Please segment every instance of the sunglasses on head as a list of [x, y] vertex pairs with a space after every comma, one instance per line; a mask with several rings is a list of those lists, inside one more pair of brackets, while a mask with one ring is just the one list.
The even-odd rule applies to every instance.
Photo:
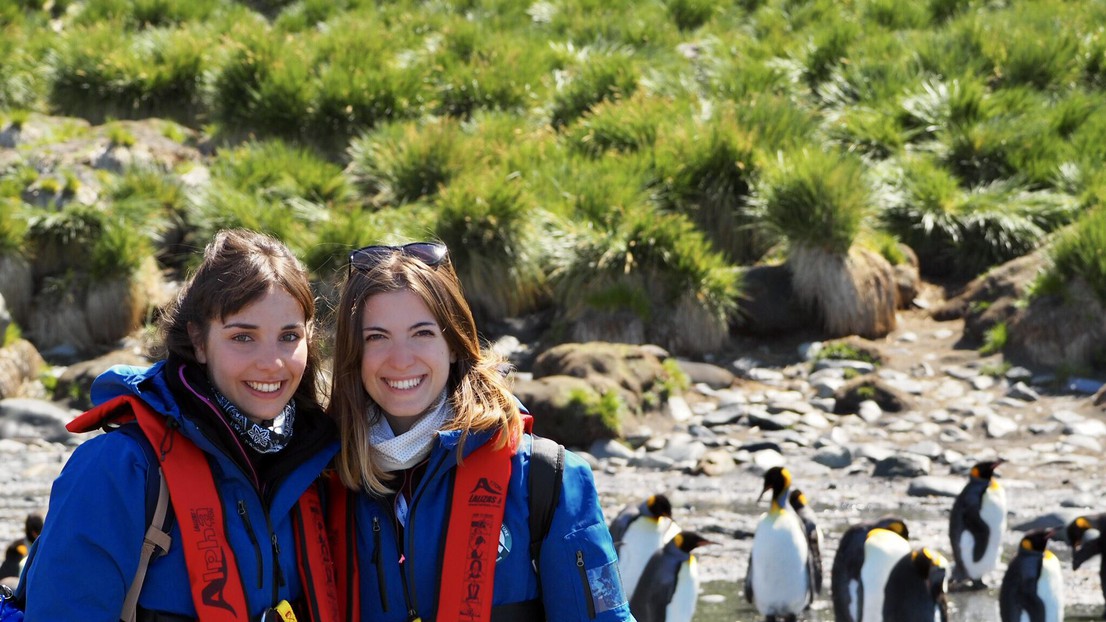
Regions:
[[430, 267], [435, 267], [442, 263], [448, 255], [448, 249], [444, 244], [433, 242], [415, 242], [399, 246], [385, 245], [376, 245], [368, 246], [352, 251], [349, 257], [349, 274], [354, 269], [369, 270], [376, 266], [382, 259], [398, 253], [416, 259]]

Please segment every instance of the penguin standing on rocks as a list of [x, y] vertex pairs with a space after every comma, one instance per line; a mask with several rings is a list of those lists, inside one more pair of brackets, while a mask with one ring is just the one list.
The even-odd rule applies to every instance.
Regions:
[[[866, 622], [877, 622], [884, 620], [883, 615], [887, 584], [892, 571], [897, 563], [911, 552], [910, 543], [896, 532], [886, 529], [877, 528], [868, 531], [863, 548], [863, 560], [860, 571], [860, 577], [857, 593], [857, 599], [859, 603], [860, 617], [856, 619]], [[888, 618], [885, 622], [898, 622]]]
[[[1100, 584], [1104, 599], [1106, 601], [1106, 555], [1103, 551], [1103, 539], [1102, 534], [1106, 533], [1106, 514], [1094, 514], [1076, 517], [1067, 527], [1067, 534], [1068, 540], [1073, 550], [1073, 570], [1078, 570], [1082, 564], [1096, 555], [1100, 555], [1100, 564], [1099, 568]], [[1088, 537], [1090, 532], [1098, 532], [1092, 537]], [[1102, 619], [1106, 619], [1105, 611]]]
[[788, 502], [792, 479], [789, 469], [774, 466], [764, 474], [764, 487], [758, 500], [768, 491], [772, 491], [770, 508], [760, 519], [755, 531], [748, 571], [745, 580], [745, 597], [770, 622], [784, 621], [794, 622], [799, 614], [809, 605], [813, 598], [808, 562], [810, 553], [806, 532], [800, 519]]
[[1020, 542], [1018, 551], [1008, 566], [1000, 588], [999, 601], [1001, 622], [1061, 622], [1064, 618], [1064, 594], [1060, 563], [1057, 557], [1047, 549], [1047, 543], [1055, 531], [1051, 529], [1035, 529], [1026, 533]]
[[997, 566], [1001, 549], [1001, 541], [1006, 528], [1006, 493], [995, 477], [995, 470], [1004, 460], [978, 462], [971, 468], [969, 481], [955, 499], [950, 516], [950, 542], [955, 562], [952, 574], [952, 585], [958, 588], [985, 589], [983, 577]]
[[692, 551], [697, 547], [713, 543], [696, 532], [684, 531], [678, 533], [660, 549], [654, 552], [645, 566], [630, 601], [630, 610], [637, 622], [690, 622], [693, 618], [698, 598], [700, 582], [697, 561]]
[[619, 561], [619, 569], [623, 582], [624, 593], [632, 596], [644, 568], [653, 554], [664, 546], [679, 530], [672, 518], [672, 506], [670, 500], [664, 494], [654, 494], [639, 504], [628, 504], [610, 523], [609, 528]]
[[806, 497], [800, 490], [795, 489], [790, 492], [789, 502], [802, 522], [806, 533], [809, 552], [808, 566], [813, 593], [816, 596], [821, 594], [823, 579], [823, 566], [821, 554], [823, 535], [814, 518], [814, 512], [810, 506]]
[[865, 543], [871, 531], [877, 529], [886, 530], [898, 535], [905, 541], [909, 541], [909, 532], [905, 523], [901, 518], [893, 516], [884, 516], [877, 520], [853, 525], [846, 529], [840, 540], [831, 568], [831, 593], [834, 610], [834, 621], [839, 622], [858, 622], [860, 611], [860, 583], [861, 569], [864, 562]]
[[947, 575], [949, 563], [942, 555], [927, 548], [921, 548], [903, 556], [890, 571], [884, 590], [882, 621], [887, 622], [948, 622]]

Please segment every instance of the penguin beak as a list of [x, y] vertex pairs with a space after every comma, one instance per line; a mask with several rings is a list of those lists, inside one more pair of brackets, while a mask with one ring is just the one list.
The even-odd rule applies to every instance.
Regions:
[[758, 496], [757, 499], [758, 502], [763, 498], [764, 494], [770, 490], [771, 490], [771, 487], [766, 485]]

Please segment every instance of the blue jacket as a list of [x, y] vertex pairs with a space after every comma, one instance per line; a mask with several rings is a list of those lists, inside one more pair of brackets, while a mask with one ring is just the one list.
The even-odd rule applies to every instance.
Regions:
[[[408, 622], [410, 606], [424, 620], [435, 620], [456, 461], [456, 448], [460, 432], [443, 432], [430, 455], [427, 468], [412, 495], [404, 537], [404, 561], [401, 567], [392, 500], [361, 493], [356, 496], [357, 555], [360, 572], [361, 621], [366, 622]], [[581, 458], [567, 451], [562, 492], [539, 556], [546, 620], [561, 622], [592, 621], [607, 622], [633, 620], [621, 584], [615, 551], [598, 499], [591, 469]], [[513, 460], [494, 579], [493, 606], [539, 599], [538, 575], [534, 572], [529, 551], [528, 498], [527, 486], [532, 438], [527, 434]], [[471, 435], [465, 444], [466, 455], [487, 441], [487, 436]]]
[[[94, 436], [77, 447], [53, 485], [45, 527], [36, 545], [35, 557], [26, 570], [27, 622], [97, 621], [117, 622], [124, 597], [135, 575], [147, 522], [145, 498], [148, 472], [152, 467], [139, 438], [115, 432]], [[116, 366], [96, 379], [92, 391], [93, 402], [100, 403], [127, 392], [141, 397], [149, 406], [181, 423], [179, 431], [207, 453], [227, 521], [227, 537], [236, 558], [251, 616], [257, 616], [283, 598], [293, 601], [301, 596], [292, 525], [292, 508], [304, 490], [312, 484], [337, 451], [337, 439], [330, 437], [288, 474], [272, 484], [263, 500], [251, 476], [211, 442], [181, 408], [166, 383], [167, 367], [163, 361], [149, 368]], [[176, 517], [171, 532], [173, 542], [168, 553], [151, 562], [139, 599], [140, 608], [192, 617], [196, 615], [181, 546], [179, 521], [188, 517]]]

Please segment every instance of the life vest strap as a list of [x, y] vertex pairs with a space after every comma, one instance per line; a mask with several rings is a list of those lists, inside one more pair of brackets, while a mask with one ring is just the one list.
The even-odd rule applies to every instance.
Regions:
[[446, 537], [437, 618], [443, 621], [490, 622], [491, 617], [496, 557], [511, 474], [511, 458], [516, 448], [515, 443], [508, 443], [498, 449], [494, 449], [498, 435], [485, 445], [472, 452], [456, 470], [454, 489]]

